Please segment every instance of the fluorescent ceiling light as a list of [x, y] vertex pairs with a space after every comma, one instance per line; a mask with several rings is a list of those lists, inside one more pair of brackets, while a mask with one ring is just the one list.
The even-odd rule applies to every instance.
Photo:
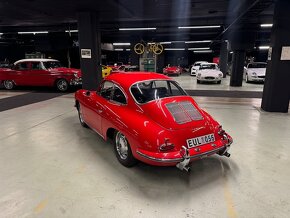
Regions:
[[160, 42], [160, 44], [171, 44], [173, 42], [168, 42], [170, 41], [166, 42]]
[[260, 25], [263, 29], [264, 28], [272, 27], [274, 25], [272, 24], [262, 24]]
[[126, 51], [130, 51], [132, 49], [126, 49]]
[[70, 33], [68, 32], [74, 33], [79, 31], [77, 30], [65, 30], [65, 32]]
[[259, 49], [262, 50], [267, 50], [271, 47], [269, 46], [259, 46]]
[[0, 32], [0, 35], [2, 35], [4, 34]]
[[185, 48], [166, 48], [163, 50], [167, 50], [171, 51], [169, 50], [173, 51], [177, 51], [180, 50], [178, 51], [185, 50]]
[[200, 41], [185, 41], [186, 44], [197, 43], [209, 43], [213, 41], [211, 40], [202, 40]]
[[179, 26], [178, 29], [206, 29], [215, 28], [219, 28], [222, 26], [218, 25], [213, 25], [209, 26]]
[[149, 42], [146, 44], [153, 45], [158, 43], [161, 44], [171, 44], [173, 42]]
[[230, 54], [233, 54], [235, 52], [231, 51], [230, 50]]
[[214, 51], [210, 50], [203, 50], [199, 51], [192, 51], [195, 53], [212, 53]]
[[113, 43], [114, 46], [130, 46], [132, 44], [130, 43]]
[[119, 28], [119, 31], [133, 31], [148, 30], [155, 30], [158, 28], [153, 27], [155, 28]]
[[46, 34], [49, 32], [47, 31], [36, 31], [34, 32], [18, 32], [18, 34], [35, 34], [33, 35], [38, 34]]
[[116, 51], [123, 51], [123, 49], [113, 49]]
[[188, 48], [188, 50], [195, 50], [193, 51], [198, 50], [209, 50], [211, 48], [209, 47], [204, 47], [202, 48]]

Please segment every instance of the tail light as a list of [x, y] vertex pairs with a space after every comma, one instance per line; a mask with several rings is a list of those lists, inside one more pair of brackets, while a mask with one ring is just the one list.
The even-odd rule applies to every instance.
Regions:
[[164, 140], [164, 144], [162, 144], [159, 148], [160, 151], [165, 151], [172, 150], [174, 148], [174, 144], [170, 142], [169, 138], [165, 138]]

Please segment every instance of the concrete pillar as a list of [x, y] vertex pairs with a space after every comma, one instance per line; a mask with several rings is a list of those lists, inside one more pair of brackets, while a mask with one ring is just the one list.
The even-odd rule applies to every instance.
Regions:
[[102, 79], [101, 58], [101, 38], [99, 20], [95, 12], [78, 12], [78, 26], [80, 57], [80, 62], [82, 74], [83, 85], [82, 85], [84, 89], [92, 90], [96, 90]]
[[253, 32], [249, 31], [244, 27], [233, 31], [233, 32], [230, 38], [230, 42], [231, 50], [234, 51], [233, 56], [231, 78], [230, 82], [230, 86], [242, 86], [243, 77], [243, 73], [245, 61], [245, 55], [247, 50], [249, 50], [253, 49], [255, 40], [256, 33], [252, 31]]
[[235, 50], [233, 54], [232, 69], [230, 81], [230, 86], [242, 86], [243, 76], [244, 67], [245, 55], [245, 50]]
[[228, 41], [223, 41], [221, 44], [220, 54], [220, 58], [219, 62], [220, 70], [221, 70], [223, 74], [223, 78], [227, 77], [226, 76], [227, 71], [228, 57]]
[[264, 88], [262, 102], [261, 106], [263, 110], [270, 112], [283, 112], [287, 113], [289, 108], [290, 88], [290, 59], [289, 55], [283, 55], [287, 53], [287, 49], [289, 53], [290, 47], [290, 25], [289, 27], [290, 19], [289, 13], [290, 9], [290, 0], [278, 0], [275, 6], [273, 24], [271, 36], [271, 41], [270, 45], [272, 49], [270, 49], [268, 65], [267, 68]]

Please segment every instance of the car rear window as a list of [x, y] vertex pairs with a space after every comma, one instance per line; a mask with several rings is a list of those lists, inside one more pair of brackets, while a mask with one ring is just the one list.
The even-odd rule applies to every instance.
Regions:
[[166, 97], [175, 96], [182, 96], [187, 95], [185, 91], [175, 82], [174, 81], [162, 80], [152, 80], [150, 81], [143, 81], [132, 85], [130, 89], [133, 96], [135, 100], [139, 103], [146, 103], [150, 101], [155, 100], [161, 99]]

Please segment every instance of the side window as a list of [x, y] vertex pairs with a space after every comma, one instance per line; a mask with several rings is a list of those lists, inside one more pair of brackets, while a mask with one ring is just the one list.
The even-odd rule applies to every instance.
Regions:
[[112, 82], [106, 81], [102, 84], [101, 90], [100, 88], [99, 93], [102, 97], [103, 97], [109, 100], [110, 100], [112, 95], [112, 91], [114, 90], [114, 84]]
[[119, 87], [115, 86], [115, 87], [112, 99], [114, 101], [122, 104], [126, 104], [126, 98], [124, 94]]
[[32, 62], [31, 65], [31, 69], [34, 70], [38, 70], [42, 69], [41, 66], [40, 62]]
[[174, 83], [170, 82], [169, 81], [170, 91], [171, 96], [177, 96], [184, 95], [187, 93], [185, 93], [177, 87]]
[[29, 68], [29, 64], [27, 62], [23, 62], [21, 63], [17, 63], [19, 64], [15, 65], [15, 69], [18, 70], [28, 70]]

